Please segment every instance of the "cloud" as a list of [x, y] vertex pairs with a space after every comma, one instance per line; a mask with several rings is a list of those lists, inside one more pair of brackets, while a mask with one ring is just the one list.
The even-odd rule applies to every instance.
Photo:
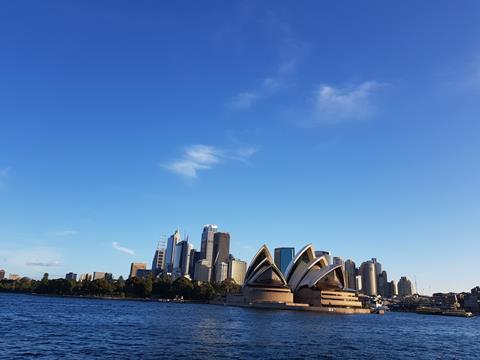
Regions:
[[356, 121], [365, 120], [373, 116], [376, 112], [375, 99], [375, 95], [378, 90], [385, 85], [374, 81], [368, 81], [355, 86], [343, 87], [337, 87], [327, 84], [321, 84], [315, 89], [309, 110], [296, 111], [292, 112], [296, 119], [295, 122], [306, 125], [333, 124]]
[[226, 160], [237, 160], [246, 162], [249, 158], [257, 152], [257, 149], [251, 146], [242, 146], [230, 151], [220, 149], [213, 146], [197, 144], [186, 148], [181, 158], [163, 166], [170, 171], [186, 178], [194, 179], [198, 177], [198, 171], [211, 169], [215, 165]]
[[78, 232], [74, 230], [61, 230], [63, 231], [58, 231], [54, 233], [57, 236], [72, 236], [77, 234]]
[[250, 89], [246, 90], [240, 92], [229, 100], [228, 105], [231, 109], [241, 110], [248, 109], [252, 107], [261, 100], [269, 97], [280, 91], [285, 89], [292, 85], [290, 79], [300, 61], [304, 56], [307, 51], [308, 44], [297, 39], [290, 25], [286, 22], [282, 20], [272, 12], [269, 12], [263, 22], [268, 33], [274, 37], [273, 42], [277, 42], [277, 47], [280, 54], [277, 64], [272, 72], [266, 76], [257, 80], [257, 84]]
[[64, 260], [61, 249], [50, 246], [39, 246], [32, 244], [18, 244], [14, 241], [11, 241], [9, 247], [0, 248], [0, 257], [1, 267], [10, 273], [16, 273], [22, 276], [27, 276], [33, 278], [38, 278], [45, 271], [45, 267], [56, 267], [57, 271], [62, 270], [64, 262]]
[[49, 261], [47, 262], [35, 261], [33, 262], [27, 262], [26, 264], [27, 266], [40, 267], [50, 267], [59, 266], [61, 262], [57, 261]]
[[112, 248], [120, 252], [131, 255], [135, 255], [135, 254], [134, 250], [124, 247], [121, 246], [117, 243], [119, 242], [112, 242]]

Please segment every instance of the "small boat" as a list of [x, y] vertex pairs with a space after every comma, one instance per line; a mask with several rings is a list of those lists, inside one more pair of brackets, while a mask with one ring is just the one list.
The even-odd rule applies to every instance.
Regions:
[[455, 310], [451, 309], [453, 310], [448, 310], [443, 312], [442, 315], [448, 316], [465, 317], [472, 317], [474, 313], [466, 311], [462, 309]]

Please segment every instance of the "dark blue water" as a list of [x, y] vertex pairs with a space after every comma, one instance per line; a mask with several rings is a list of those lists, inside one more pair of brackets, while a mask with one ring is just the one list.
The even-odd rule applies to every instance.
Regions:
[[286, 359], [319, 358], [362, 358], [397, 359], [409, 357], [427, 359], [453, 359], [480, 358], [480, 317], [468, 319], [397, 313], [390, 313], [385, 315], [347, 316], [285, 311], [256, 310], [209, 305], [187, 304], [170, 304], [147, 302], [98, 300], [46, 297], [10, 294], [0, 294], [0, 358], [11, 359], [36, 358], [99, 359], [226, 358], [231, 359], [254, 358]]

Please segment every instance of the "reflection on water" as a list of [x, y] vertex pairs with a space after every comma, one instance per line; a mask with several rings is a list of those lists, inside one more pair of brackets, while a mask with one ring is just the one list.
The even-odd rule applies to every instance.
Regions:
[[82, 359], [87, 358], [107, 359], [212, 358], [238, 359], [249, 358], [291, 359], [296, 358], [398, 358], [453, 359], [478, 358], [480, 349], [480, 317], [469, 319], [410, 314], [390, 313], [384, 316], [353, 316], [327, 315], [305, 312], [258, 310], [207, 305], [55, 298], [12, 294], [0, 294], [0, 358], [12, 359], [33, 357]]

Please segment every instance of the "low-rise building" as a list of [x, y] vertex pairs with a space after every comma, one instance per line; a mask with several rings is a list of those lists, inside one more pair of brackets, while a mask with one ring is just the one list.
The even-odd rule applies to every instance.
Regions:
[[227, 278], [230, 279], [234, 280], [238, 285], [243, 285], [244, 283], [245, 276], [247, 269], [247, 263], [244, 261], [234, 259], [230, 259], [229, 261]]
[[76, 281], [77, 279], [77, 274], [72, 272], [70, 272], [65, 275], [65, 279], [68, 280]]
[[143, 270], [147, 268], [147, 264], [145, 263], [131, 263], [131, 267], [130, 271], [129, 278], [132, 278], [137, 276], [137, 271], [143, 269]]

